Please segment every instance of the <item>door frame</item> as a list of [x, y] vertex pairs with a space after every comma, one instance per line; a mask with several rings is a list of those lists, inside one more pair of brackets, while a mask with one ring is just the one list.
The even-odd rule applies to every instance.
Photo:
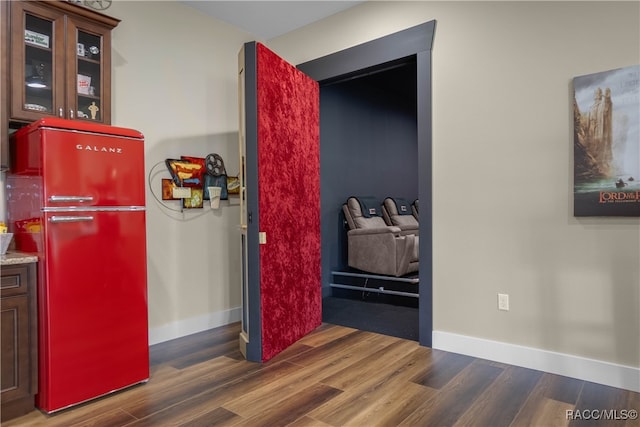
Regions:
[[[261, 313], [260, 298], [261, 292], [260, 283], [259, 222], [258, 195], [257, 191], [246, 192], [246, 188], [258, 189], [258, 173], [247, 174], [246, 171], [257, 171], [258, 166], [257, 151], [257, 120], [258, 116], [257, 105], [256, 42], [244, 44], [238, 55], [239, 77], [240, 144], [240, 158], [244, 160], [240, 173], [241, 177], [240, 188], [241, 207], [240, 218], [242, 252], [241, 256], [242, 280], [241, 286], [242, 306], [242, 330], [239, 337], [240, 350], [248, 361], [262, 361]], [[252, 221], [255, 214], [256, 221]]]
[[[419, 276], [420, 280], [419, 303], [419, 343], [424, 346], [432, 347], [433, 315], [433, 276], [432, 221], [432, 95], [431, 54], [436, 24], [434, 20], [319, 58], [297, 65], [300, 70], [319, 82], [321, 90], [323, 85], [369, 73], [387, 64], [399, 61], [411, 57], [415, 58], [417, 81], [417, 132], [418, 158], [418, 196], [420, 200], [420, 254], [419, 259], [420, 265]], [[323, 283], [330, 283], [331, 267], [323, 261], [322, 270]]]

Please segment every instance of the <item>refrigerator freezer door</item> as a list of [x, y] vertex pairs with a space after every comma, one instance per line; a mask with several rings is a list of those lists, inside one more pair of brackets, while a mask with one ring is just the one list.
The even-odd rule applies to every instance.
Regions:
[[[145, 206], [144, 144], [142, 139], [106, 133], [95, 133], [84, 130], [75, 130], [38, 126], [25, 129], [15, 141], [16, 162], [13, 173], [20, 175], [43, 175], [43, 207], [50, 208], [101, 206]], [[100, 129], [109, 127], [103, 126], [95, 126]]]
[[41, 308], [45, 308], [46, 318], [40, 318], [40, 376], [39, 393], [36, 399], [37, 406], [49, 413], [147, 380], [149, 375], [146, 269], [145, 211], [101, 211], [44, 213], [46, 256], [39, 268], [44, 268], [45, 282], [40, 284]]
[[63, 130], [78, 131], [132, 138], [143, 139], [143, 135], [139, 131], [132, 129], [119, 127], [86, 121], [80, 121], [57, 118], [58, 117], [45, 117], [26, 126], [18, 131], [27, 133], [39, 128], [51, 128]]

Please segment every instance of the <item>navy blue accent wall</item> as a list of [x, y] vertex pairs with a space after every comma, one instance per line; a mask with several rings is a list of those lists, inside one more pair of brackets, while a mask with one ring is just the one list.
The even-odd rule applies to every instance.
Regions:
[[351, 196], [374, 196], [381, 202], [387, 197], [400, 197], [413, 202], [418, 196], [418, 161], [416, 99], [416, 62], [409, 59], [403, 65], [384, 71], [323, 86], [320, 91], [321, 177], [322, 250], [324, 287], [328, 287], [331, 270], [346, 268], [346, 244], [341, 212], [342, 204]]

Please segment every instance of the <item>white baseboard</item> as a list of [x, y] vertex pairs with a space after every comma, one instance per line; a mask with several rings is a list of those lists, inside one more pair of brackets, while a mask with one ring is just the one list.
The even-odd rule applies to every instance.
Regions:
[[160, 343], [206, 330], [222, 326], [239, 321], [241, 318], [241, 307], [237, 307], [228, 310], [211, 313], [173, 322], [169, 324], [149, 329], [149, 345]]
[[475, 357], [560, 375], [628, 390], [640, 393], [640, 368], [622, 365], [566, 354], [506, 343], [440, 331], [432, 331], [432, 347], [436, 349]]

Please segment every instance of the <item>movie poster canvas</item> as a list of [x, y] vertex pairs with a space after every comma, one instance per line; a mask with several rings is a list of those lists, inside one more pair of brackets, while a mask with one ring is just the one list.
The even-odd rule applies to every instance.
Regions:
[[623, 68], [577, 77], [573, 79], [574, 93], [574, 216], [640, 216], [640, 64]]

